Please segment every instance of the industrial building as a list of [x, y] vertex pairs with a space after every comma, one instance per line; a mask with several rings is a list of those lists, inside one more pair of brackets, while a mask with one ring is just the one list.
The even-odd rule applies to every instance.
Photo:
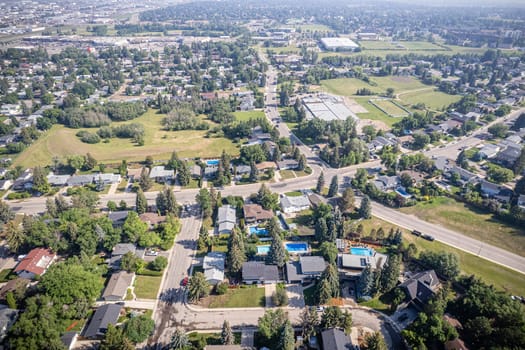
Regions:
[[356, 43], [349, 38], [331, 37], [326, 38], [321, 38], [321, 43], [323, 47], [327, 50], [332, 51], [352, 51], [360, 47]]
[[306, 118], [309, 119], [318, 118], [326, 121], [337, 120], [345, 120], [350, 117], [357, 121], [358, 117], [345, 105], [342, 97], [325, 94], [321, 94], [316, 96], [304, 98], [302, 101], [306, 111]]

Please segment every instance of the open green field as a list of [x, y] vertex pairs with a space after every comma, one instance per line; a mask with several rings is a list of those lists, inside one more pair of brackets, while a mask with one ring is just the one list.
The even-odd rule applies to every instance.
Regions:
[[373, 100], [373, 104], [374, 104], [385, 112], [389, 115], [395, 117], [403, 117], [408, 115], [408, 113], [404, 110], [396, 105], [390, 100], [379, 99], [377, 100]]
[[370, 83], [367, 83], [359, 79], [353, 78], [347, 78], [331, 79], [322, 81], [321, 84], [324, 89], [330, 93], [345, 96], [354, 96], [358, 89], [366, 88], [376, 93], [384, 93], [387, 88], [393, 88], [396, 94], [412, 90], [427, 88], [429, 87], [412, 77], [388, 76], [386, 77], [370, 77]]
[[462, 96], [456, 95], [451, 95], [438, 91], [431, 89], [427, 91], [421, 91], [409, 92], [403, 93], [398, 96], [404, 106], [409, 106], [414, 105], [418, 103], [424, 103], [426, 107], [435, 110], [440, 109], [443, 107], [447, 107], [451, 104], [456, 102], [460, 100]]
[[[137, 161], [144, 160], [146, 156], [151, 155], [155, 159], [168, 159], [175, 149], [181, 158], [190, 157], [219, 157], [223, 149], [233, 156], [239, 155], [238, 147], [226, 138], [205, 137], [206, 131], [200, 130], [166, 131], [162, 129], [161, 121], [165, 116], [151, 109], [142, 116], [130, 121], [115, 123], [111, 125], [135, 123], [142, 123], [145, 128], [145, 146], [137, 146], [129, 139], [112, 138], [108, 143], [89, 144], [81, 142], [75, 134], [82, 129], [72, 129], [56, 124], [16, 158], [13, 164], [28, 167], [32, 167], [36, 165], [49, 165], [53, 156], [63, 158], [73, 155], [83, 155], [89, 152], [100, 162], [119, 162], [123, 159], [130, 161]], [[97, 128], [84, 129], [94, 133]]]
[[138, 299], [156, 299], [160, 285], [162, 280], [162, 276], [148, 276], [138, 275], [136, 277], [134, 291], [135, 294]]
[[237, 121], [247, 121], [253, 119], [261, 118], [265, 118], [265, 113], [262, 111], [258, 110], [254, 110], [252, 111], [237, 111], [233, 113]]
[[280, 54], [299, 53], [301, 49], [294, 45], [289, 45], [291, 46], [275, 47], [271, 47], [267, 49], [275, 54]]
[[442, 47], [433, 43], [425, 41], [398, 41], [393, 44], [398, 48], [404, 48], [410, 51], [449, 51]]
[[525, 257], [525, 228], [512, 227], [502, 222], [495, 220], [492, 215], [480, 211], [470, 207], [465, 204], [446, 197], [441, 197], [428, 202], [420, 202], [415, 206], [401, 209], [402, 212], [415, 215], [423, 220], [440, 225], [487, 243], [515, 253]]
[[[431, 242], [410, 234], [407, 230], [402, 229], [404, 242], [414, 243], [420, 253], [423, 250], [452, 252], [458, 256], [462, 273], [468, 275], [475, 275], [481, 278], [486, 283], [490, 285], [494, 285], [497, 289], [506, 291], [515, 295], [525, 295], [525, 275], [489, 261], [437, 241]], [[364, 220], [360, 222], [363, 226], [365, 233], [369, 233], [372, 228], [377, 229], [382, 226], [384, 231], [388, 233], [391, 228], [396, 228], [396, 226], [374, 217], [369, 220]]]
[[363, 50], [395, 50], [396, 46], [389, 41], [360, 41], [359, 44]]
[[369, 112], [365, 113], [358, 113], [357, 116], [361, 119], [367, 119], [380, 121], [384, 123], [388, 126], [391, 127], [394, 123], [398, 121], [398, 119], [389, 116], [373, 105], [369, 101], [371, 97], [367, 96], [365, 97], [357, 97], [353, 98], [356, 102], [365, 108]]
[[208, 306], [210, 308], [227, 308], [250, 307], [265, 307], [265, 288], [263, 287], [259, 288], [255, 286], [248, 286], [245, 288], [229, 289], [226, 294], [223, 295], [211, 296], [212, 299]]
[[328, 26], [320, 24], [302, 24], [298, 25], [293, 26], [297, 29], [299, 29], [304, 32], [316, 32], [314, 31], [322, 32], [333, 31]]

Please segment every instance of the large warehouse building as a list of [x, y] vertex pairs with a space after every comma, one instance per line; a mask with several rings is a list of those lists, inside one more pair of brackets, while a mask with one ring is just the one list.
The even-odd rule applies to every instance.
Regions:
[[356, 43], [349, 38], [331, 37], [326, 38], [321, 38], [321, 43], [323, 47], [327, 50], [332, 51], [352, 51], [360, 47]]
[[318, 118], [326, 121], [337, 120], [345, 120], [350, 117], [356, 120], [359, 118], [344, 104], [343, 98], [326, 94], [321, 94], [316, 96], [303, 98], [302, 101], [306, 111], [306, 119]]

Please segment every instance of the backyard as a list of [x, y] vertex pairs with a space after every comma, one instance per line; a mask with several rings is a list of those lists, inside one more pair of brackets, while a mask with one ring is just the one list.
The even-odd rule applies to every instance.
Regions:
[[457, 231], [486, 243], [502, 248], [525, 257], [525, 231], [523, 228], [513, 227], [494, 218], [492, 214], [486, 213], [469, 206], [465, 204], [446, 197], [440, 197], [427, 202], [420, 202], [415, 206], [401, 209], [402, 212], [415, 215], [421, 219], [433, 223], [442, 225], [452, 230]]
[[45, 166], [51, 164], [51, 159], [55, 156], [62, 158], [73, 155], [84, 155], [89, 152], [96, 159], [100, 162], [112, 162], [117, 163], [124, 159], [128, 161], [139, 161], [144, 160], [146, 156], [151, 155], [155, 159], [168, 159], [175, 149], [181, 158], [188, 157], [199, 157], [208, 158], [220, 156], [223, 149], [233, 156], [240, 154], [238, 146], [226, 138], [215, 137], [205, 138], [206, 130], [164, 131], [161, 124], [164, 116], [151, 109], [142, 116], [133, 120], [125, 122], [112, 123], [113, 126], [132, 123], [141, 123], [145, 129], [145, 146], [137, 146], [129, 139], [112, 138], [108, 143], [89, 144], [81, 142], [76, 133], [81, 130], [96, 131], [96, 129], [72, 129], [59, 125], [55, 125], [24, 151], [15, 159], [14, 165], [20, 165], [24, 167], [39, 165]]

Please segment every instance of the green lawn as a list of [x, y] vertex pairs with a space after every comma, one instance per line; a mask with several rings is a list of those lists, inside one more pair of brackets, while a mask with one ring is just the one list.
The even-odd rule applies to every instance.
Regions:
[[[190, 342], [196, 345], [198, 344], [215, 345], [223, 345], [221, 338], [221, 333], [203, 333], [191, 332], [188, 336]], [[241, 340], [241, 334], [242, 333], [238, 332], [233, 333], [235, 340], [234, 344], [240, 344]]]
[[279, 172], [281, 179], [281, 180], [285, 180], [294, 178], [296, 177], [293, 171], [291, 170], [280, 170]]
[[429, 222], [442, 225], [452, 230], [457, 231], [486, 243], [502, 248], [525, 257], [525, 228], [512, 227], [493, 218], [493, 216], [446, 197], [441, 197], [428, 202], [420, 202], [416, 206], [400, 209], [403, 213], [413, 214], [422, 219]]
[[134, 291], [137, 298], [140, 299], [156, 299], [157, 297], [158, 291], [160, 287], [162, 276], [146, 276], [138, 275], [136, 278]]
[[0, 271], [0, 282], [7, 282], [9, 280], [8, 278], [11, 273], [14, 270], [12, 269], [4, 269]]
[[360, 41], [359, 43], [363, 51], [364, 50], [396, 50], [396, 46], [389, 41]]
[[400, 120], [399, 119], [391, 117], [386, 114], [379, 109], [375, 106], [370, 103], [369, 101], [371, 97], [355, 97], [354, 100], [368, 111], [368, 113], [360, 113], [356, 115], [361, 119], [367, 119], [380, 121], [384, 123], [390, 127], [396, 122]]
[[377, 296], [372, 299], [359, 303], [359, 305], [369, 307], [378, 311], [388, 314], [390, 314], [390, 305], [386, 304], [382, 301], [381, 301], [379, 296]]
[[293, 191], [289, 192], [286, 192], [285, 195], [291, 197], [298, 197], [303, 195], [302, 192], [298, 191]]
[[237, 121], [247, 121], [252, 119], [261, 118], [265, 118], [265, 113], [262, 111], [258, 110], [254, 110], [252, 111], [237, 111], [233, 113]]
[[430, 90], [428, 91], [408, 92], [400, 95], [399, 97], [401, 100], [401, 104], [408, 107], [415, 104], [420, 103], [424, 103], [426, 107], [435, 110], [440, 109], [443, 107], [447, 107], [451, 104], [456, 102], [460, 100], [462, 96], [456, 95], [451, 95], [438, 91], [434, 91]]
[[[452, 252], [458, 256], [462, 273], [468, 275], [476, 275], [490, 285], [494, 285], [497, 289], [506, 291], [515, 295], [525, 295], [525, 275], [489, 261], [437, 241], [431, 242], [417, 237], [411, 234], [407, 230], [402, 229], [404, 242], [414, 242], [419, 252], [424, 250]], [[377, 218], [373, 217], [371, 220], [361, 220], [365, 234], [368, 234], [372, 228], [377, 229], [381, 226], [388, 235], [390, 228], [397, 228], [396, 226]]]
[[401, 117], [409, 115], [406, 111], [396, 105], [390, 100], [385, 100], [379, 99], [377, 100], [373, 100], [373, 103], [384, 111], [389, 115], [395, 117]]
[[[124, 159], [128, 161], [137, 161], [144, 160], [146, 156], [150, 155], [157, 159], [168, 159], [175, 149], [181, 158], [188, 157], [219, 157], [224, 148], [230, 155], [235, 156], [239, 154], [239, 147], [226, 138], [205, 137], [206, 131], [200, 130], [166, 131], [162, 130], [161, 121], [164, 116], [151, 109], [142, 116], [131, 121], [115, 123], [111, 125], [135, 123], [142, 123], [145, 128], [145, 146], [137, 146], [129, 139], [112, 138], [109, 143], [100, 143], [92, 145], [81, 142], [75, 135], [79, 130], [67, 128], [61, 125], [55, 125], [15, 159], [14, 165], [21, 165], [25, 167], [50, 164], [53, 156], [64, 158], [71, 155], [91, 153], [100, 162], [113, 162], [117, 163]], [[94, 133], [97, 129], [88, 129]]]
[[227, 308], [250, 307], [265, 307], [265, 288], [263, 287], [259, 288], [255, 286], [246, 286], [245, 288], [229, 289], [227, 293], [223, 295], [211, 296], [212, 300], [209, 304], [208, 308]]
[[396, 94], [412, 90], [426, 88], [428, 87], [415, 78], [410, 77], [390, 76], [384, 77], [370, 77], [370, 83], [367, 83], [362, 80], [354, 78], [343, 78], [324, 80], [321, 83], [324, 89], [331, 93], [346, 96], [351, 96], [355, 95], [358, 89], [365, 88], [369, 89], [373, 92], [378, 93], [384, 93], [387, 88], [393, 88]]

